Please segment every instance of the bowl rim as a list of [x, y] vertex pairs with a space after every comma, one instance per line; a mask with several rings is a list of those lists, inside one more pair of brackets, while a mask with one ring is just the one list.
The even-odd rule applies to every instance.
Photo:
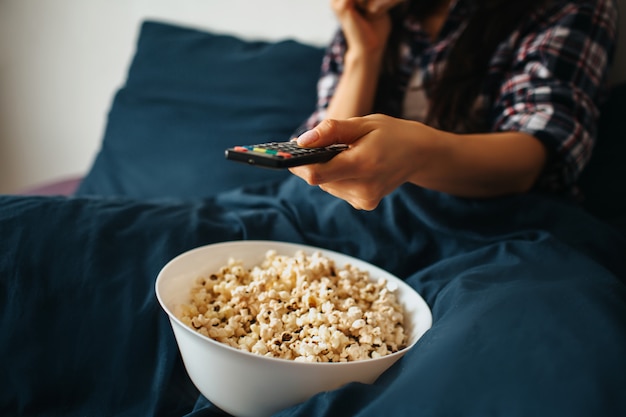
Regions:
[[[282, 364], [290, 364], [290, 366], [345, 366], [354, 366], [358, 364], [396, 360], [403, 356], [415, 346], [432, 326], [432, 311], [421, 295], [412, 287], [400, 278], [385, 270], [367, 261], [336, 251], [305, 244], [275, 240], [230, 240], [202, 245], [182, 252], [167, 262], [160, 270], [154, 285], [155, 295], [163, 311], [168, 315], [169, 319], [181, 327], [189, 334], [214, 346], [261, 360], [267, 360]], [[383, 274], [394, 279], [394, 284], [405, 287], [417, 296], [424, 322], [424, 331], [409, 344], [405, 348], [384, 356], [354, 361], [340, 362], [306, 362], [266, 356], [233, 347], [204, 335], [192, 329], [181, 321], [176, 315], [166, 304], [159, 289], [159, 284], [163, 281], [166, 269], [182, 258], [215, 247], [239, 246], [240, 245], [250, 246], [263, 245], [273, 245], [282, 247], [268, 247], [267, 251], [272, 250], [304, 250], [308, 256], [315, 251], [321, 252], [323, 256], [339, 256], [350, 262], [364, 263], [374, 272]]]

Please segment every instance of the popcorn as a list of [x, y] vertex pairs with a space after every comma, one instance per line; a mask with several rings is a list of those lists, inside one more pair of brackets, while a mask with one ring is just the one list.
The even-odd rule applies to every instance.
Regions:
[[395, 288], [388, 288], [386, 279], [372, 280], [367, 272], [348, 265], [338, 268], [332, 260], [324, 257], [318, 252], [309, 255], [300, 250], [292, 257], [277, 254], [275, 250], [269, 250], [261, 265], [248, 270], [240, 260], [231, 259], [214, 274], [198, 277], [191, 291], [189, 304], [180, 305], [176, 315], [183, 323], [207, 337], [236, 348], [264, 356], [307, 362], [347, 362], [381, 357], [400, 350], [407, 346], [408, 335], [404, 331], [404, 312], [395, 295]]

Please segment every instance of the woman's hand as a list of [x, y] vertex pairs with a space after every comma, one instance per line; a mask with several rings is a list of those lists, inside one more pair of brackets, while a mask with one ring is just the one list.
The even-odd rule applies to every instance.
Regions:
[[380, 57], [384, 51], [391, 29], [391, 21], [387, 12], [389, 8], [381, 8], [375, 13], [364, 12], [360, 11], [355, 0], [331, 0], [331, 6], [338, 19], [344, 33], [348, 46], [348, 53], [349, 57], [354, 56], [355, 58], [360, 57], [373, 56]]
[[545, 166], [547, 152], [542, 143], [533, 136], [519, 132], [500, 132], [461, 135], [438, 130], [418, 122], [394, 118], [382, 115], [372, 115], [344, 120], [324, 120], [314, 129], [306, 132], [297, 139], [300, 145], [310, 147], [326, 146], [335, 143], [347, 143], [351, 147], [326, 163], [290, 168], [291, 172], [300, 177], [311, 185], [316, 185], [327, 192], [346, 201], [358, 209], [371, 210], [377, 207], [382, 198], [406, 182], [459, 196], [479, 198], [526, 192], [531, 189]]
[[[436, 131], [424, 125], [413, 122], [381, 115], [373, 115], [343, 120], [325, 120], [315, 128], [298, 137], [298, 144], [309, 147], [319, 147], [337, 143], [350, 144], [350, 148], [337, 155], [327, 163], [302, 166], [290, 169], [292, 173], [298, 175], [311, 185], [316, 185], [325, 191], [348, 202], [357, 209], [370, 210], [376, 208], [382, 198], [408, 180], [419, 163], [419, 142], [412, 140], [406, 132], [423, 130], [423, 136], [434, 135]], [[429, 139], [421, 141], [427, 143]]]

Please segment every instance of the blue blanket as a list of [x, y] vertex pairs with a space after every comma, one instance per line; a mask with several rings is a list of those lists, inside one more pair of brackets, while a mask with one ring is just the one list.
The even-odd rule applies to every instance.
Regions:
[[342, 252], [372, 262], [401, 277], [423, 295], [433, 312], [433, 325], [415, 348], [371, 385], [351, 384], [278, 413], [282, 416], [626, 416], [626, 238], [570, 202], [535, 194], [490, 200], [460, 199], [406, 185], [391, 195], [374, 212], [360, 212], [293, 177], [263, 185], [240, 188], [202, 199], [162, 199], [140, 200], [123, 197], [0, 197], [0, 416], [220, 416], [225, 415], [197, 392], [185, 373], [167, 317], [158, 306], [153, 289], [155, 276], [167, 261], [186, 250], [209, 243], [237, 239], [268, 239], [304, 243]]

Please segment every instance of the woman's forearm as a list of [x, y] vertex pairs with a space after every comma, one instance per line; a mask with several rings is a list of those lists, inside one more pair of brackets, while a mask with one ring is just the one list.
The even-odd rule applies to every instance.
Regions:
[[381, 59], [378, 55], [367, 56], [363, 55], [354, 56], [349, 53], [345, 55], [344, 67], [344, 71], [338, 83], [332, 99], [329, 104], [326, 114], [326, 118], [337, 119], [346, 119], [351, 117], [368, 115], [372, 112], [377, 86], [377, 82], [380, 73]]
[[519, 132], [503, 132], [459, 135], [446, 132], [437, 131], [433, 129], [435, 133], [426, 157], [417, 155], [420, 165], [411, 177], [410, 182], [425, 187], [464, 197], [488, 197], [525, 192], [531, 189], [545, 166], [547, 155], [544, 145], [537, 139], [527, 134]]

